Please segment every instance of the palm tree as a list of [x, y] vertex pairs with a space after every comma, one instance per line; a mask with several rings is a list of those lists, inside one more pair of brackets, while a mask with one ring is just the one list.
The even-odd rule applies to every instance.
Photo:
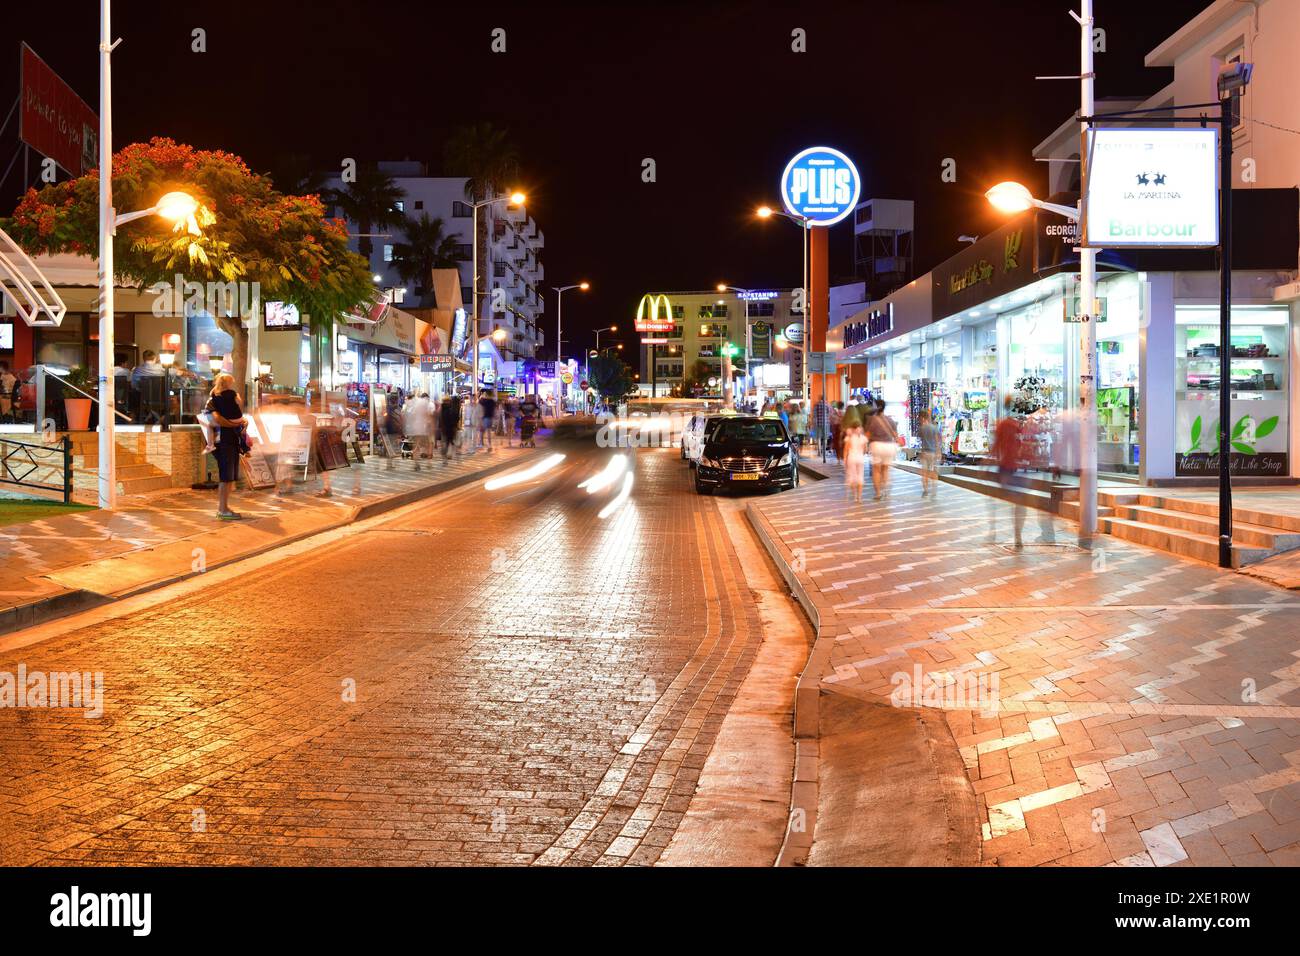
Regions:
[[359, 242], [359, 252], [369, 262], [373, 251], [372, 232], [377, 229], [399, 226], [405, 224], [405, 215], [396, 205], [404, 198], [405, 193], [390, 174], [380, 170], [376, 164], [371, 163], [358, 167], [355, 181], [348, 183], [341, 189], [330, 190], [328, 201], [339, 207], [345, 218], [356, 225], [361, 236]]
[[432, 218], [422, 212], [418, 220], [408, 220], [404, 228], [406, 241], [394, 243], [391, 266], [406, 281], [425, 290], [419, 301], [419, 307], [434, 306], [431, 279], [432, 270], [439, 268], [459, 268], [456, 236], [447, 235], [444, 231], [444, 220], [440, 217]]
[[[472, 202], [479, 202], [496, 196], [513, 186], [519, 169], [518, 153], [507, 132], [487, 122], [483, 122], [463, 127], [453, 132], [446, 145], [444, 157], [447, 173], [467, 176], [465, 195]], [[487, 238], [487, 216], [479, 216], [475, 239], [478, 249], [479, 275], [479, 294], [483, 295], [482, 279], [491, 272]]]

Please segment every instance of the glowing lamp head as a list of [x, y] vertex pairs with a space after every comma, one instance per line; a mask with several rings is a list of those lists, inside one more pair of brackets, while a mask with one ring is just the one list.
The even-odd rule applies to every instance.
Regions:
[[716, 287], [718, 292], [724, 292], [727, 290], [727, 286], [723, 283], [718, 283]]
[[159, 352], [159, 362], [164, 368], [168, 368], [174, 365], [176, 357], [176, 352], [172, 350], [166, 349]]
[[166, 194], [161, 197], [156, 206], [156, 211], [159, 216], [174, 222], [187, 222], [196, 212], [198, 208], [198, 202], [191, 196], [185, 192], [175, 191]]
[[590, 286], [589, 282], [584, 281], [579, 284], [579, 289], [583, 291], [589, 290]]
[[520, 191], [515, 191], [510, 194], [510, 202], [514, 205], [523, 205], [526, 200], [526, 195]]
[[505, 341], [507, 334], [503, 328], [497, 328], [492, 334], [492, 338], [499, 343]]
[[764, 219], [770, 218], [774, 212], [770, 207], [765, 205], [759, 207], [756, 213], [759, 218]]
[[214, 356], [209, 359], [209, 365], [211, 372], [216, 373], [222, 371], [224, 364], [224, 356]]
[[1032, 196], [1027, 188], [1022, 184], [1011, 181], [1006, 181], [995, 185], [986, 192], [985, 196], [996, 209], [1005, 213], [1016, 213], [1025, 211], [1033, 205]]

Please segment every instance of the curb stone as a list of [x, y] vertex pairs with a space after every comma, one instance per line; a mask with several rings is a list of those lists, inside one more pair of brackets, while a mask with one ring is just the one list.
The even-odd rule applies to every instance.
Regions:
[[[538, 456], [530, 455], [501, 461], [478, 471], [455, 476], [439, 482], [395, 494], [372, 502], [350, 507], [343, 518], [228, 556], [212, 563], [204, 570], [212, 570], [254, 557], [317, 535], [327, 533], [457, 488], [481, 478], [531, 460]], [[70, 589], [0, 611], [0, 636], [133, 597], [195, 577], [204, 572], [187, 570], [183, 573], [164, 576], [122, 591], [107, 594], [81, 589]]]

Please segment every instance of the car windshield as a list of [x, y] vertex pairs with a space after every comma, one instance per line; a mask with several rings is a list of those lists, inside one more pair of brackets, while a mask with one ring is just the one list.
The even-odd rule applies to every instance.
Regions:
[[722, 420], [714, 430], [713, 441], [734, 441], [781, 442], [786, 440], [785, 432], [779, 420]]

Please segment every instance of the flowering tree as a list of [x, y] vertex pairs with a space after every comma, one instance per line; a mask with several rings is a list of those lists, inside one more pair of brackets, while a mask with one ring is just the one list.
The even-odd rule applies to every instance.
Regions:
[[[162, 282], [170, 287], [176, 275], [197, 283], [258, 283], [261, 300], [294, 303], [314, 328], [325, 327], [338, 315], [372, 303], [375, 293], [366, 261], [348, 249], [344, 221], [325, 218], [323, 205], [317, 195], [291, 196], [278, 192], [268, 178], [252, 173], [240, 157], [221, 151], [199, 150], [162, 137], [124, 147], [113, 158], [113, 206], [124, 212], [152, 207], [166, 192], [185, 191], [198, 201], [196, 236], [185, 223], [171, 224], [158, 217], [146, 217], [119, 227], [114, 243], [114, 264], [117, 280], [147, 286]], [[98, 254], [98, 173], [97, 169], [81, 177], [28, 192], [2, 227], [29, 253]], [[247, 381], [248, 336], [239, 316], [216, 308], [213, 317], [234, 342], [232, 360], [237, 383]]]

